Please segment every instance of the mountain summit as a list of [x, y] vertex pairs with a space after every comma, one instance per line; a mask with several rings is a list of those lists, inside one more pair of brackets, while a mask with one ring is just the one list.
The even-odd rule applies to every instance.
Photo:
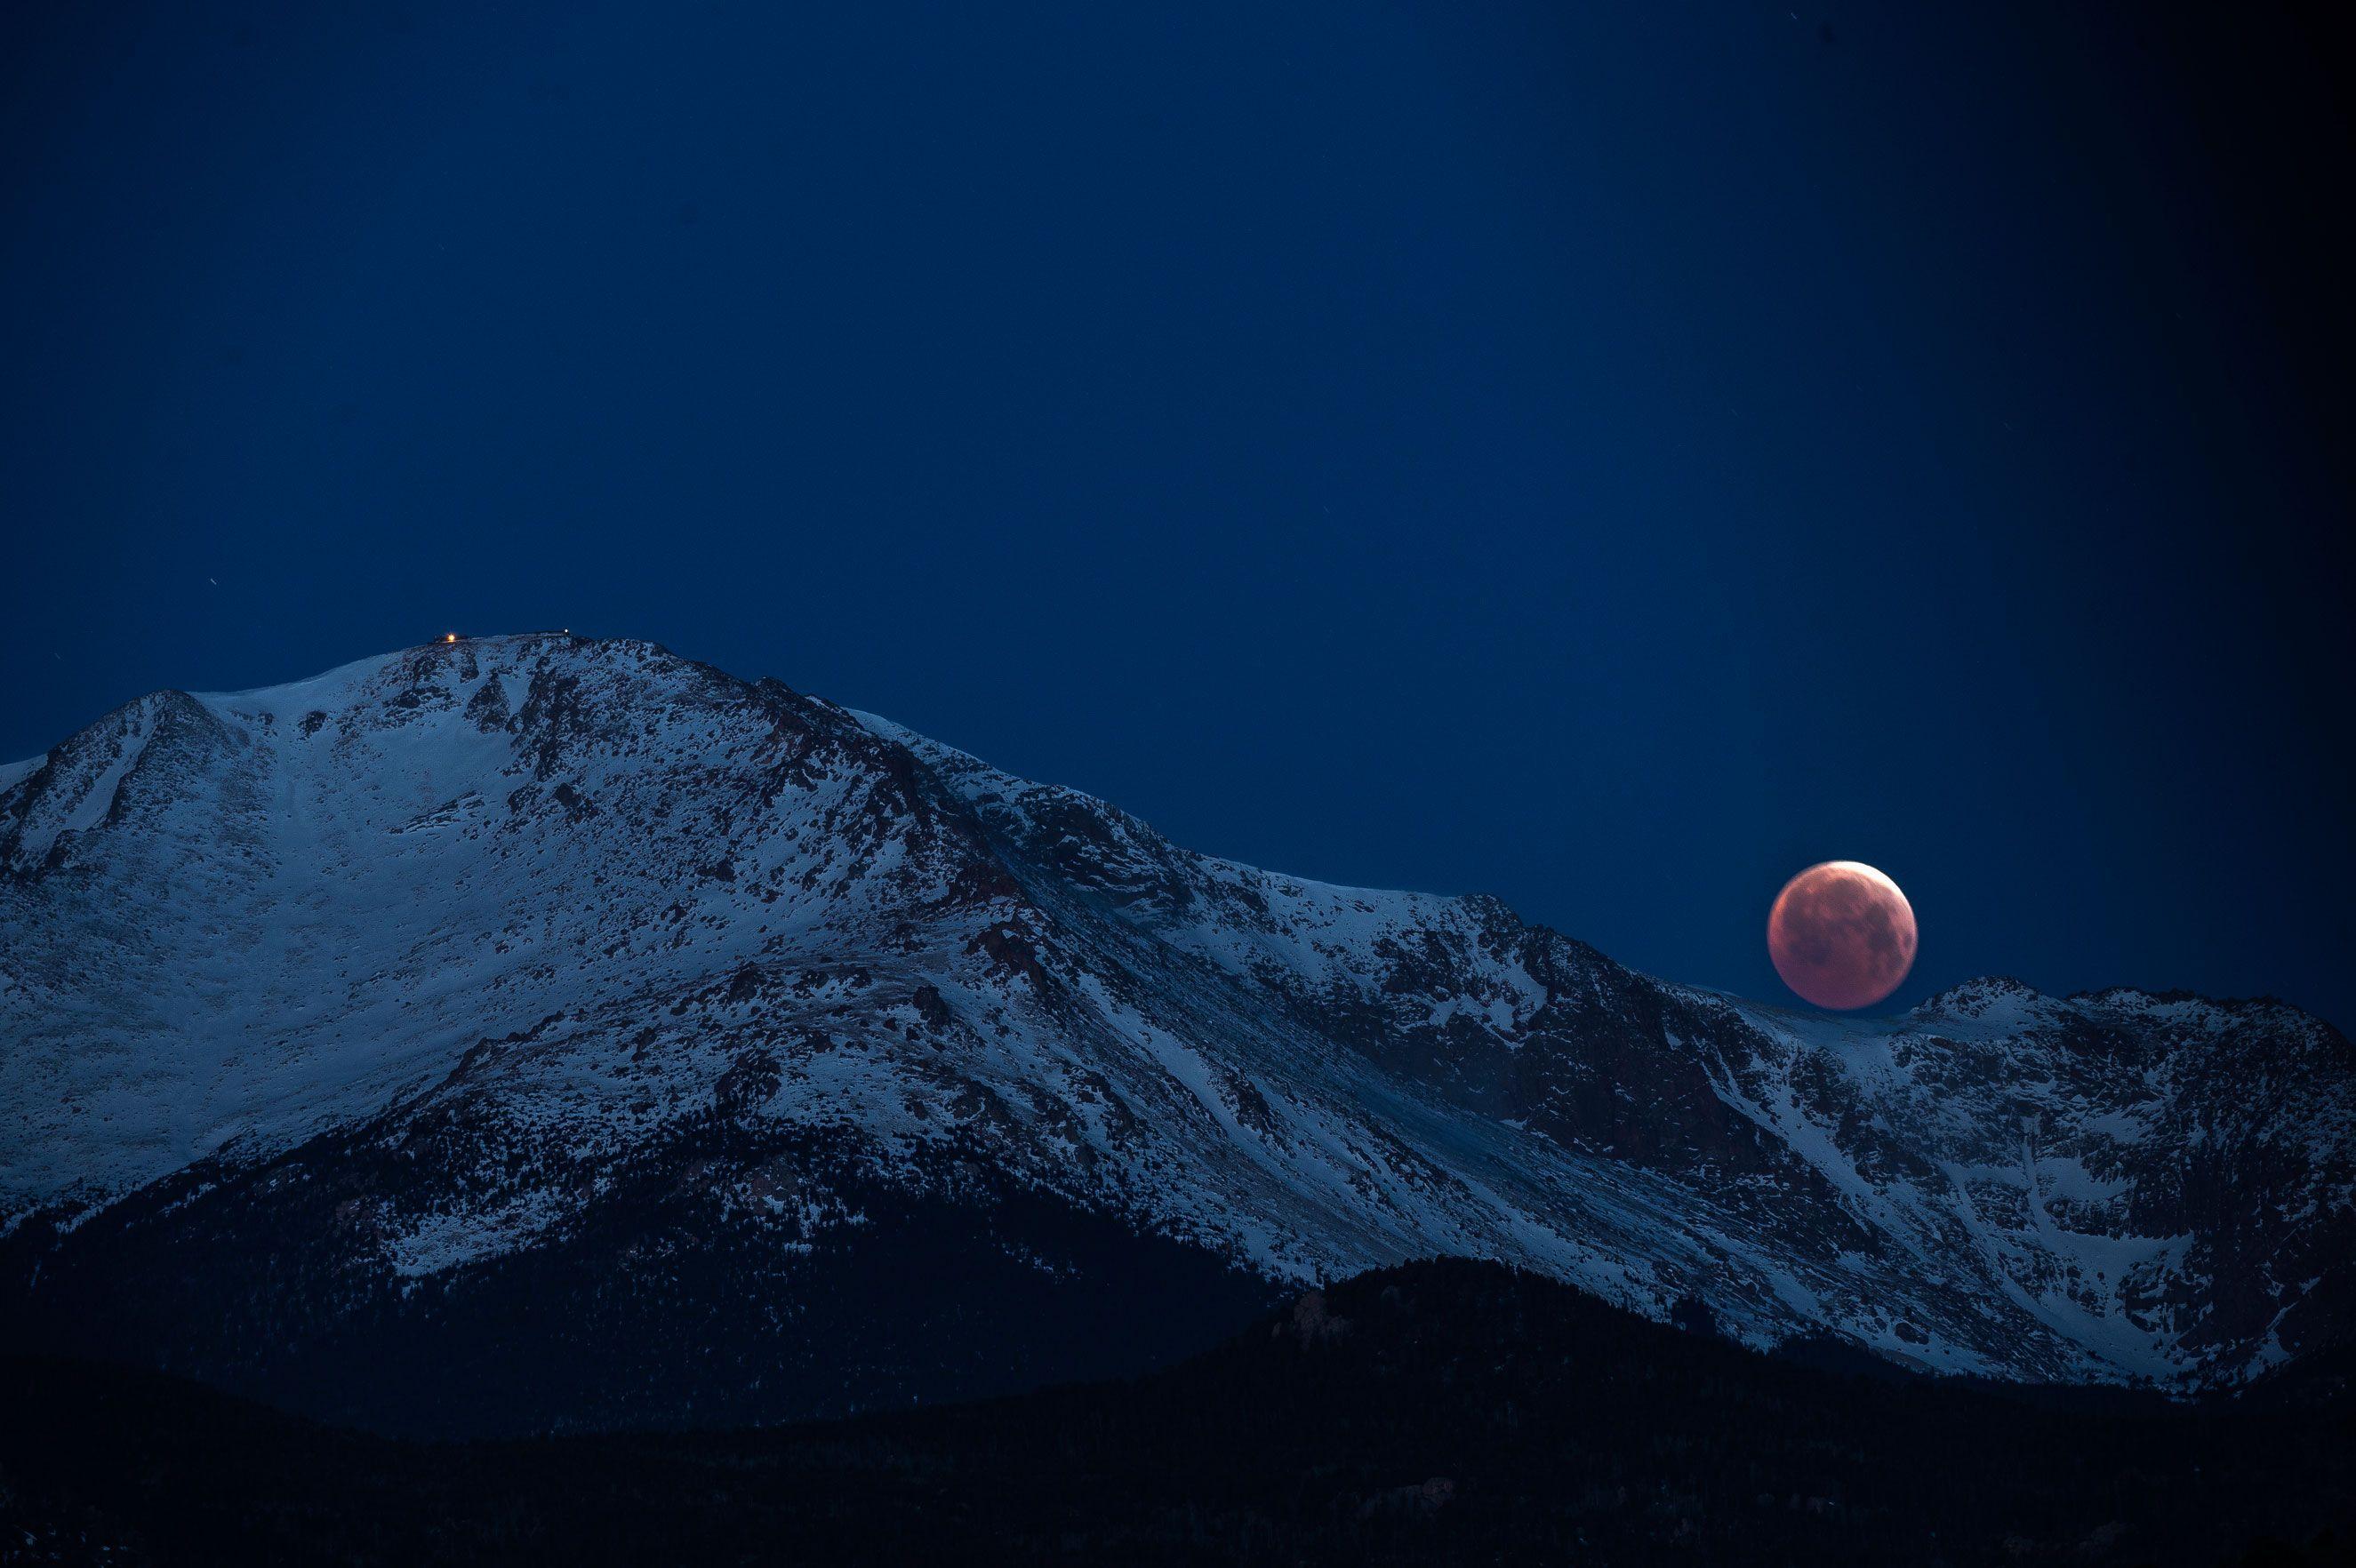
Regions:
[[1189, 852], [1102, 801], [1014, 778], [883, 720], [633, 643], [541, 635], [434, 644], [258, 692], [150, 695], [0, 777], [0, 1322], [11, 1343], [138, 1359], [336, 1417], [421, 1432], [783, 1418], [1138, 1369], [1229, 1331], [1280, 1288], [1435, 1253], [1501, 1257], [1659, 1317], [1697, 1299], [1722, 1330], [1758, 1344], [1826, 1331], [1917, 1367], [2024, 1379], [2226, 1386], [2346, 1330], [2356, 1254], [2356, 1054], [2335, 1029], [2287, 1006], [2116, 990], [2055, 999], [2008, 980], [1975, 981], [1886, 1019], [1813, 1017], [1644, 976], [1491, 901], [1324, 886]]

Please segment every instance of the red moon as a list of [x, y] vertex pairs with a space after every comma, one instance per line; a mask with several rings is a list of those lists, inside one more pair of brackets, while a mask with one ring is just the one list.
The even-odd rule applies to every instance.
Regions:
[[1883, 1000], [1903, 982], [1917, 953], [1917, 924], [1911, 905], [1895, 882], [1879, 869], [1857, 861], [1830, 861], [1810, 866], [1791, 879], [1775, 900], [1768, 920], [1768, 943], [1774, 965], [1786, 985], [1807, 1001], [1829, 1009], [1858, 1009]]

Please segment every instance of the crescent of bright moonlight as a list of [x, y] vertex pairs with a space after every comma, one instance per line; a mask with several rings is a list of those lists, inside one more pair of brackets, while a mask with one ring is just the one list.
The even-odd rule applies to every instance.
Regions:
[[1777, 972], [1793, 991], [1817, 1007], [1843, 1010], [1865, 1008], [1884, 999], [1906, 979], [1917, 950], [1917, 924], [1911, 904], [1894, 881], [1875, 867], [1854, 861], [1826, 861], [1808, 867], [1789, 880], [1774, 901], [1768, 919], [1768, 945]]

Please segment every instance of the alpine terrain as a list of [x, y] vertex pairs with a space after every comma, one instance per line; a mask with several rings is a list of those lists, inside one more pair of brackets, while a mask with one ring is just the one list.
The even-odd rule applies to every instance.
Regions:
[[1434, 1254], [1501, 1259], [1655, 1317], [1697, 1314], [1753, 1345], [1829, 1334], [1900, 1364], [2009, 1379], [2225, 1388], [2345, 1333], [2356, 1314], [2356, 1053], [2335, 1029], [2284, 1004], [2115, 990], [2062, 998], [1982, 979], [1884, 1019], [1808, 1015], [1641, 976], [1493, 901], [1329, 887], [1185, 851], [1105, 802], [1015, 778], [884, 720], [632, 643], [538, 635], [433, 644], [265, 691], [149, 695], [0, 776], [0, 1334], [10, 1347], [123, 1358], [337, 1419], [424, 1433], [780, 1420], [1138, 1371], [1211, 1344], [1303, 1285]]

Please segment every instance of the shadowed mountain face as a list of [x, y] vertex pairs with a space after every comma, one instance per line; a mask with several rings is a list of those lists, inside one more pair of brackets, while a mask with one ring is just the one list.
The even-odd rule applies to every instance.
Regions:
[[782, 1419], [1142, 1368], [1229, 1332], [1284, 1286], [1440, 1253], [1499, 1257], [1656, 1316], [1687, 1297], [1756, 1344], [1826, 1330], [1906, 1363], [2020, 1379], [2228, 1384], [2334, 1336], [2347, 1323], [2356, 1228], [2356, 1061], [2345, 1038], [2288, 1007], [2115, 992], [2059, 999], [1986, 980], [1886, 1020], [1810, 1018], [1644, 977], [1490, 901], [1331, 888], [1190, 854], [1103, 802], [1016, 779], [877, 720], [631, 644], [529, 635], [433, 645], [256, 693], [144, 698], [0, 780], [0, 1328], [13, 1343], [127, 1356], [356, 1421], [421, 1432]]

